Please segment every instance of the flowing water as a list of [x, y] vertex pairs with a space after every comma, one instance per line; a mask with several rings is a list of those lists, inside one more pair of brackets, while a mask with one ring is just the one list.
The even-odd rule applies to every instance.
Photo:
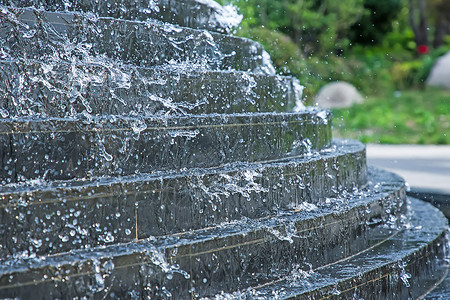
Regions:
[[[349, 286], [351, 280], [364, 282], [371, 294], [380, 287], [369, 285], [378, 280], [383, 281], [385, 297], [415, 295], [427, 287], [422, 281], [436, 282], [435, 274], [441, 274], [446, 240], [442, 233], [448, 227], [435, 210], [414, 200], [407, 202], [404, 181], [395, 175], [366, 167], [364, 146], [358, 142], [331, 139], [331, 113], [317, 108], [305, 108], [302, 101], [302, 85], [294, 78], [276, 75], [267, 53], [258, 43], [226, 34], [242, 19], [232, 6], [223, 7], [210, 0], [165, 1], [145, 0], [132, 7], [125, 1], [26, 1], [2, 0], [0, 4], [0, 120], [1, 157], [0, 226], [0, 297], [29, 297], [39, 291], [54, 298], [67, 297], [143, 298], [280, 299], [296, 295], [312, 298], [345, 295], [364, 296], [365, 292]], [[438, 219], [437, 223], [421, 222], [421, 218]], [[192, 14], [179, 12], [179, 8], [191, 8]], [[389, 275], [375, 279], [378, 271]], [[419, 270], [432, 274], [426, 278]]]

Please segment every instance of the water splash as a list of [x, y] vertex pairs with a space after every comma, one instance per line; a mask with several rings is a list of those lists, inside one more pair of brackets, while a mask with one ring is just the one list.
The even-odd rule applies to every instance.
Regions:
[[215, 1], [211, 0], [197, 0], [197, 2], [205, 5], [209, 7], [216, 13], [212, 15], [213, 19], [208, 22], [217, 22], [217, 24], [227, 32], [231, 31], [231, 29], [239, 25], [243, 18], [243, 16], [239, 14], [236, 7], [230, 4], [225, 6], [222, 6]]
[[300, 85], [299, 81], [297, 80], [293, 80], [293, 87], [295, 98], [295, 106], [293, 110], [295, 112], [303, 111], [306, 108], [303, 102], [303, 97], [302, 99], [303, 94], [304, 86]]
[[165, 255], [163, 252], [152, 246], [150, 249], [145, 249], [143, 252], [145, 258], [149, 260], [152, 264], [156, 266], [165, 274], [167, 279], [171, 280], [175, 273], [181, 274], [185, 279], [190, 279], [191, 275], [187, 272], [181, 269], [178, 265], [174, 264], [170, 264], [167, 260]]
[[263, 176], [258, 170], [246, 170], [246, 171], [237, 173], [233, 175], [231, 175], [224, 173], [219, 174], [218, 180], [212, 182], [208, 180], [207, 176], [195, 176], [189, 183], [189, 187], [194, 191], [200, 191], [202, 198], [206, 197], [212, 203], [221, 202], [223, 198], [227, 198], [233, 194], [239, 194], [246, 199], [250, 199], [252, 193], [264, 193], [268, 192], [268, 189], [263, 187], [257, 180]]
[[304, 202], [302, 202], [298, 204], [292, 204], [288, 206], [288, 208], [297, 211], [305, 211], [310, 212], [319, 209], [318, 206], [312, 203]]
[[298, 236], [298, 231], [296, 227], [295, 222], [289, 222], [285, 224], [284, 224], [280, 227], [276, 228], [272, 227], [268, 227], [267, 230], [274, 236], [281, 241], [286, 241], [293, 245], [294, 241], [294, 238], [300, 238], [299, 234]]
[[[31, 56], [9, 47], [9, 43], [2, 39], [0, 48], [3, 59], [33, 70], [33, 75], [26, 79], [22, 76], [15, 78], [17, 85], [17, 94], [11, 97], [13, 113], [4, 108], [0, 109], [0, 114], [3, 118], [10, 117], [35, 116], [48, 117], [55, 113], [61, 117], [75, 117], [80, 113], [88, 117], [92, 114], [97, 115], [98, 98], [94, 99], [88, 95], [94, 91], [101, 91], [101, 97], [106, 103], [101, 106], [120, 110], [117, 105], [130, 107], [127, 110], [129, 115], [144, 115], [155, 114], [162, 115], [185, 114], [198, 107], [216, 99], [198, 99], [195, 103], [176, 102], [169, 98], [164, 98], [157, 94], [152, 86], [165, 84], [167, 80], [161, 80], [157, 73], [153, 78], [146, 78], [138, 67], [129, 65], [112, 55], [108, 55], [95, 49], [95, 38], [91, 41], [72, 37], [63, 32], [58, 31], [51, 23], [43, 22], [38, 26], [31, 27], [21, 22], [12, 11], [2, 7], [2, 20], [13, 25], [14, 30], [19, 31], [22, 37], [30, 40], [34, 44], [46, 45], [38, 50], [33, 48]], [[175, 70], [180, 74], [194, 70], [204, 71], [221, 66], [224, 60], [235, 56], [235, 50], [224, 51], [212, 34], [206, 31], [188, 35], [184, 38], [177, 38], [178, 33], [183, 29], [174, 25], [154, 23], [156, 21], [147, 21], [143, 23], [136, 22], [137, 26], [148, 24], [150, 30], [156, 30], [155, 26], [160, 26], [167, 34], [174, 33], [168, 38], [171, 46], [179, 52], [185, 53], [181, 46], [192, 49], [191, 43], [196, 45], [194, 56], [176, 57], [169, 58], [161, 70]], [[101, 38], [104, 33], [102, 25], [106, 19], [100, 18], [87, 18], [87, 15], [74, 14], [73, 18], [84, 22], [82, 29], [86, 34]], [[149, 110], [148, 106], [130, 105], [126, 96], [128, 91], [132, 91], [138, 81], [140, 97], [148, 99], [152, 102], [161, 104], [162, 109], [158, 111]], [[48, 100], [36, 98], [34, 91], [36, 86], [43, 86], [50, 96]], [[256, 83], [250, 78], [249, 93]], [[48, 111], [48, 104], [55, 111]], [[44, 14], [41, 10], [35, 14]], [[9, 95], [8, 91], [3, 91], [5, 95]], [[104, 92], [105, 86], [110, 89]], [[150, 8], [155, 6], [149, 3]], [[70, 6], [64, 9], [71, 10]]]

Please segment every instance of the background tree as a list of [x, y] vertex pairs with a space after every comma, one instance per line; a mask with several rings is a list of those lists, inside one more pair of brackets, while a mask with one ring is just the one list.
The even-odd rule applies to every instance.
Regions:
[[[261, 43], [269, 53], [277, 70], [281, 74], [296, 76], [305, 87], [305, 94], [310, 100], [322, 86], [330, 81], [340, 80], [350, 82], [366, 94], [380, 94], [386, 91], [403, 89], [414, 86], [418, 88], [422, 87], [436, 58], [450, 49], [450, 39], [448, 26], [450, 14], [450, 0], [391, 0], [387, 1], [373, 0], [216, 0], [225, 4], [234, 4], [245, 17], [236, 33], [240, 36], [248, 37]], [[426, 55], [416, 56], [417, 45], [428, 44], [433, 38], [436, 46], [445, 45], [436, 50], [432, 49]]]
[[434, 35], [433, 44], [434, 48], [439, 48], [445, 44], [445, 37], [450, 31], [450, 1], [446, 0], [431, 0], [430, 3], [432, 12], [432, 16], [434, 20]]
[[383, 39], [388, 32], [392, 31], [393, 27], [393, 22], [398, 17], [399, 13], [403, 6], [405, 0], [391, 0], [387, 1], [371, 0], [365, 0], [364, 3], [365, 12], [357, 22], [350, 27], [350, 36], [353, 43], [364, 45], [375, 45], [383, 41]]
[[450, 32], [449, 28], [450, 24], [450, 1], [446, 0], [408, 0], [409, 10], [409, 19], [410, 25], [414, 33], [416, 45], [418, 46], [423, 45], [428, 45], [431, 37], [431, 33], [434, 32], [433, 43], [433, 47], [437, 48], [445, 44], [445, 36]]
[[427, 10], [427, 0], [408, 0], [409, 6], [409, 21], [412, 29], [414, 33], [414, 38], [417, 46], [424, 45], [428, 45], [428, 25], [426, 16]]
[[242, 25], [244, 30], [262, 26], [267, 29], [281, 32], [291, 38], [294, 43], [298, 45], [302, 52], [307, 55], [314, 53], [328, 53], [347, 48], [350, 43], [347, 33], [351, 26], [359, 20], [365, 11], [364, 4], [364, 0], [348, 0], [344, 1], [328, 0], [239, 0], [235, 2], [245, 17]]

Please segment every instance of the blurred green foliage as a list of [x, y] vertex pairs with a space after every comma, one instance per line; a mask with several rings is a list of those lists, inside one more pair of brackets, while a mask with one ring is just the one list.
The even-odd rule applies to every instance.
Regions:
[[259, 41], [271, 56], [275, 67], [280, 74], [296, 76], [305, 87], [305, 95], [307, 102], [311, 103], [313, 97], [322, 86], [331, 81], [343, 80], [352, 83], [365, 95], [378, 95], [400, 89], [421, 88], [436, 58], [450, 49], [450, 37], [446, 38], [447, 44], [441, 48], [433, 50], [426, 55], [417, 56], [413, 32], [408, 22], [409, 14], [407, 0], [393, 0], [387, 1], [367, 0], [222, 0], [222, 4], [231, 3], [237, 6], [244, 17], [242, 24], [235, 34]]
[[386, 33], [392, 31], [392, 21], [398, 18], [398, 16], [402, 8], [403, 0], [391, 0], [387, 1], [373, 0], [364, 0], [363, 4], [365, 9], [365, 12], [357, 22], [352, 25], [349, 31], [350, 39], [356, 44], [366, 45], [377, 44], [383, 42]]
[[335, 137], [356, 138], [365, 143], [413, 144], [450, 144], [450, 91], [431, 89], [400, 92], [398, 91], [382, 97], [370, 97], [362, 104], [355, 105], [348, 109], [333, 109], [333, 116], [333, 133]]
[[[450, 93], [436, 90], [425, 90], [425, 82], [436, 59], [450, 50], [450, 36], [445, 36], [443, 45], [423, 55], [417, 53], [414, 33], [411, 26], [409, 5], [418, 1], [394, 0], [387, 1], [369, 0], [221, 0], [222, 4], [233, 3], [245, 17], [240, 27], [235, 33], [260, 42], [271, 56], [275, 67], [280, 74], [296, 76], [305, 87], [304, 93], [307, 104], [312, 104], [314, 96], [322, 86], [332, 81], [345, 81], [353, 84], [364, 95], [369, 96], [363, 105], [356, 105], [349, 109], [334, 110], [335, 120], [334, 136], [360, 139], [364, 142], [383, 143], [417, 143], [450, 144]], [[441, 19], [450, 18], [450, 0], [427, 0], [428, 8], [427, 16], [430, 25], [429, 38], [431, 40]]]
[[[272, 31], [280, 32], [290, 38], [297, 46], [302, 53], [307, 56], [311, 54], [320, 55], [334, 53], [338, 54], [346, 49], [356, 40], [370, 41], [375, 37], [379, 37], [390, 30], [392, 20], [400, 9], [400, 0], [383, 1], [369, 0], [346, 0], [342, 1], [328, 0], [234, 0], [233, 3], [239, 7], [244, 19], [241, 25], [243, 30], [260, 27]], [[376, 14], [372, 10], [377, 10]]]

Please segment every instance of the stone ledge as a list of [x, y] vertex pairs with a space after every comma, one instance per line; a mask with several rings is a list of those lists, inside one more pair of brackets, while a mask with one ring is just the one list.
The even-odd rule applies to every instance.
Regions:
[[271, 75], [275, 75], [275, 71], [267, 54], [259, 43], [247, 39], [214, 33], [151, 21], [142, 22], [130, 21], [108, 18], [90, 18], [83, 14], [73, 13], [62, 13], [48, 12], [29, 8], [19, 9], [4, 7], [0, 12], [2, 23], [0, 30], [0, 41], [3, 45], [3, 58], [23, 58], [40, 60], [49, 63], [81, 61], [87, 62], [94, 61], [108, 65], [124, 63], [144, 67], [167, 65], [177, 66], [181, 68], [202, 68], [208, 70], [240, 70]]
[[[408, 298], [421, 299], [437, 283], [447, 274], [447, 267], [444, 262], [446, 243], [445, 235], [448, 227], [447, 220], [437, 209], [426, 203], [410, 198], [411, 206], [407, 222], [408, 228], [392, 231], [390, 235], [373, 239], [373, 246], [342, 260], [325, 266], [314, 268], [309, 272], [294, 273], [287, 277], [251, 290], [236, 294], [241, 299], [246, 299], [254, 297], [270, 298], [275, 291], [279, 299], [313, 299], [324, 298], [331, 299], [354, 298], [371, 298], [375, 295], [381, 299], [404, 299]], [[231, 299], [235, 295], [230, 295]]]
[[[339, 197], [339, 193], [351, 193], [355, 189], [363, 188], [367, 182], [363, 145], [356, 143], [352, 145], [340, 144], [335, 150], [307, 157], [262, 163], [228, 165], [222, 168], [206, 169], [190, 169], [176, 172], [84, 181], [37, 182], [30, 186], [13, 185], [10, 189], [2, 187], [1, 219], [2, 257], [17, 255], [23, 251], [40, 254], [62, 252], [75, 249], [127, 242], [152, 236], [160, 236], [209, 227], [243, 218], [257, 219], [277, 214], [279, 210], [300, 209], [303, 201], [317, 206], [331, 197]], [[402, 180], [393, 184], [402, 186]]]
[[[390, 224], [394, 227], [398, 226], [400, 213], [405, 210], [405, 198], [403, 182], [400, 178], [382, 171], [372, 170], [370, 179], [374, 182], [364, 190], [347, 194], [347, 198], [337, 198], [336, 202], [324, 203], [315, 209], [302, 211], [290, 210], [278, 215], [255, 220], [244, 220], [196, 231], [161, 237], [153, 237], [137, 242], [83, 250], [76, 250], [63, 254], [46, 256], [46, 260], [25, 259], [22, 263], [5, 261], [1, 264], [0, 293], [2, 297], [25, 296], [38, 289], [44, 295], [58, 296], [61, 291], [65, 296], [79, 294], [84, 296], [83, 286], [92, 286], [99, 275], [103, 280], [104, 288], [118, 296], [134, 291], [138, 295], [159, 297], [166, 290], [178, 299], [189, 298], [188, 290], [193, 287], [199, 296], [207, 296], [223, 290], [230, 291], [273, 280], [272, 268], [278, 270], [278, 276], [291, 272], [293, 268], [319, 268], [353, 254], [363, 253], [376, 245], [378, 237], [387, 237], [393, 233], [390, 227], [381, 226], [396, 216], [398, 221]], [[348, 202], [344, 209], [335, 209], [338, 200]], [[383, 183], [386, 178], [396, 180]], [[103, 293], [103, 289], [96, 292], [98, 296]], [[247, 259], [238, 263], [241, 257]]]
[[53, 180], [63, 180], [77, 178], [89, 178], [99, 176], [120, 176], [169, 170], [181, 170], [187, 168], [208, 168], [241, 161], [254, 162], [281, 159], [300, 155], [328, 147], [331, 143], [330, 122], [331, 114], [312, 109], [297, 113], [265, 113], [222, 115], [203, 115], [175, 117], [129, 117], [105, 116], [89, 119], [44, 119], [24, 118], [15, 120], [5, 119], [0, 121], [0, 152], [3, 158], [0, 162], [0, 174], [4, 184], [36, 179]]
[[94, 14], [100, 17], [110, 17], [119, 19], [147, 21], [150, 18], [187, 27], [222, 32], [227, 32], [238, 22], [227, 22], [226, 17], [232, 17], [232, 14], [218, 5], [209, 4], [204, 1], [190, 0], [160, 0], [156, 1], [140, 0], [106, 0], [98, 1], [90, 0], [66, 1], [54, 0], [50, 1], [46, 0], [1, 0], [0, 5], [15, 7], [33, 7], [50, 11], [69, 12], [81, 12]]
[[178, 70], [169, 67], [141, 68], [125, 65], [112, 66], [78, 62], [73, 64], [65, 62], [51, 63], [20, 59], [0, 60], [0, 93], [2, 97], [0, 108], [0, 118], [39, 117], [72, 117], [82, 113], [94, 116], [105, 115], [137, 115], [141, 116], [195, 114], [292, 111], [297, 102], [301, 101], [301, 88], [297, 79], [290, 77], [256, 74], [234, 71], [215, 71], [188, 69]]

